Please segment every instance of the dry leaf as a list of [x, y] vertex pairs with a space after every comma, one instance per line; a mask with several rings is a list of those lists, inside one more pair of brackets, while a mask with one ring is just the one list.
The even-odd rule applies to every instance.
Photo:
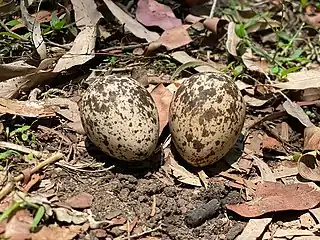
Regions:
[[188, 14], [185, 19], [184, 22], [188, 23], [192, 23], [193, 24], [201, 21], [205, 19], [205, 18], [197, 16], [191, 15], [193, 14]]
[[203, 23], [203, 24], [207, 29], [216, 34], [220, 34], [224, 32], [224, 26], [229, 22], [225, 20], [220, 18], [212, 17], [214, 18], [207, 18]]
[[237, 205], [232, 205], [228, 204], [227, 207], [230, 210], [235, 212], [240, 215], [244, 217], [255, 217], [260, 216], [264, 214], [274, 212], [292, 210], [307, 210], [312, 208], [316, 206], [320, 203], [320, 192], [316, 189], [310, 185], [301, 183], [291, 184], [286, 185], [276, 182], [264, 182], [258, 184], [255, 194], [255, 199], [249, 202], [247, 202]]
[[102, 229], [93, 229], [92, 231], [95, 237], [100, 238], [105, 238], [108, 234], [106, 230]]
[[100, 18], [103, 18], [102, 14], [97, 10], [97, 6], [95, 2], [96, 1], [76, 0], [71, 0], [71, 4], [72, 3], [75, 16], [75, 22], [78, 28], [81, 30], [87, 26], [96, 26], [96, 25]]
[[33, 43], [37, 51], [37, 52], [42, 60], [46, 58], [47, 55], [45, 42], [43, 38], [41, 33], [40, 22], [39, 22], [33, 17], [29, 14], [24, 0], [20, 0], [20, 8], [23, 22], [30, 32], [32, 32], [32, 37]]
[[243, 231], [236, 239], [237, 240], [255, 240], [259, 238], [263, 233], [272, 220], [272, 218], [265, 218], [261, 219], [250, 219]]
[[266, 136], [265, 136], [263, 140], [262, 147], [263, 150], [268, 151], [274, 151], [278, 153], [281, 153], [286, 155], [286, 152], [281, 142], [280, 142], [276, 139], [272, 137]]
[[239, 55], [237, 53], [237, 48], [238, 44], [241, 40], [242, 39], [238, 37], [235, 32], [235, 25], [237, 25], [233, 22], [230, 22], [228, 26], [228, 31], [227, 38], [226, 47], [228, 51], [231, 55], [235, 56]]
[[290, 238], [294, 236], [314, 236], [314, 234], [313, 232], [308, 230], [294, 229], [284, 229], [278, 228], [275, 232], [273, 236], [274, 237], [283, 237]]
[[0, 114], [9, 114], [27, 117], [35, 117], [39, 118], [48, 117], [52, 117], [56, 115], [55, 113], [56, 109], [52, 105], [46, 104], [40, 102], [28, 101], [23, 101], [13, 100], [2, 98], [0, 98]]
[[260, 107], [264, 105], [269, 102], [269, 101], [274, 98], [266, 99], [259, 99], [255, 97], [247, 95], [245, 95], [244, 98], [245, 102], [249, 105], [255, 107]]
[[138, 22], [130, 16], [128, 15], [111, 0], [104, 0], [105, 3], [114, 16], [119, 20], [121, 24], [124, 24], [127, 29], [137, 37], [144, 39], [145, 39], [149, 42], [155, 41], [159, 39], [160, 36], [155, 32], [152, 32], [148, 30]]
[[171, 101], [173, 94], [162, 84], [158, 84], [157, 87], [152, 90], [151, 95], [156, 104], [159, 116], [160, 127], [159, 134], [160, 136], [165, 126], [167, 125], [169, 117], [168, 118], [169, 113], [169, 109]]
[[151, 43], [148, 47], [147, 52], [147, 56], [150, 52], [155, 50], [161, 46], [163, 46], [167, 48], [167, 50], [172, 50], [186, 45], [193, 41], [192, 40], [189, 35], [187, 31], [187, 29], [191, 26], [189, 25], [181, 25], [181, 26], [173, 28], [169, 30], [164, 31], [160, 38], [156, 41]]
[[[198, 60], [188, 55], [186, 52], [182, 51], [175, 51], [177, 52], [173, 52], [171, 55], [174, 59], [183, 64], [190, 62], [198, 61]], [[202, 66], [199, 66], [194, 68], [196, 71], [201, 72], [217, 72], [217, 69], [214, 68], [209, 66], [210, 65], [206, 65]]]
[[316, 151], [312, 151], [314, 152], [309, 152], [301, 156], [298, 161], [298, 168], [299, 174], [304, 178], [313, 181], [320, 181], [320, 156], [318, 152]]
[[5, 98], [17, 98], [20, 94], [22, 91], [27, 92], [33, 89], [37, 86], [47, 83], [53, 79], [58, 73], [51, 72], [47, 72], [39, 71], [39, 72], [27, 74], [27, 75], [15, 77], [2, 82], [0, 82], [0, 97]]
[[311, 214], [307, 212], [307, 213], [302, 214], [299, 218], [301, 226], [301, 227], [309, 229], [313, 228], [316, 224], [315, 220], [314, 219], [311, 215]]
[[74, 66], [81, 65], [94, 58], [95, 42], [96, 44], [97, 27], [95, 26], [87, 26], [78, 34], [71, 49], [59, 59], [53, 71], [56, 72], [60, 72], [64, 70], [67, 70]]
[[251, 48], [247, 48], [246, 52], [241, 56], [242, 60], [244, 64], [249, 70], [258, 72], [263, 73], [265, 74], [270, 72], [269, 65], [267, 61], [265, 60], [261, 60], [261, 58], [259, 57], [254, 56]]
[[68, 209], [61, 207], [57, 207], [59, 208], [53, 208], [52, 210], [55, 214], [58, 221], [77, 224], [82, 224], [86, 222], [87, 222], [89, 215], [86, 213], [78, 211], [72, 209]]
[[312, 126], [314, 127], [308, 127], [304, 129], [304, 144], [303, 149], [304, 151], [309, 150], [320, 150], [320, 128], [318, 127]]
[[87, 193], [83, 192], [84, 193], [77, 194], [77, 195], [70, 198], [65, 201], [65, 203], [66, 203], [73, 208], [80, 209], [90, 208], [92, 204], [93, 200], [93, 196]]
[[33, 234], [31, 239], [34, 240], [70, 240], [74, 239], [77, 235], [83, 231], [81, 226], [60, 227], [56, 225], [49, 225], [48, 227], [46, 226], [42, 227], [40, 231], [36, 233]]
[[19, 61], [13, 62], [6, 64], [0, 64], [0, 70], [1, 74], [0, 77], [0, 81], [3, 81], [12, 78], [16, 77], [21, 76], [32, 73], [36, 71], [36, 67], [30, 65], [25, 62], [26, 61], [21, 60]]
[[179, 181], [186, 184], [200, 187], [202, 186], [199, 177], [185, 169], [183, 166], [179, 165], [177, 161], [174, 158], [174, 157], [169, 148], [166, 148], [164, 151], [166, 164], [165, 162], [165, 165], [161, 167], [169, 173], [170, 173]]
[[298, 119], [302, 125], [303, 124], [306, 127], [313, 127], [314, 125], [310, 120], [309, 118], [300, 106], [297, 104], [288, 99], [283, 103], [283, 108], [285, 109], [288, 114]]
[[273, 86], [279, 88], [283, 89], [296, 90], [302, 90], [312, 88], [320, 88], [320, 71], [318, 70], [310, 70], [306, 71], [303, 71], [291, 73], [290, 72], [287, 76], [287, 82], [273, 84]]
[[5, 228], [4, 238], [8, 238], [11, 240], [20, 240], [29, 239], [31, 234], [30, 235], [30, 230], [31, 224], [33, 220], [32, 216], [28, 210], [24, 209], [16, 211], [14, 214], [10, 219]]
[[182, 25], [182, 21], [176, 17], [170, 7], [169, 7], [154, 0], [139, 0], [137, 6], [136, 13], [136, 17], [139, 22], [146, 26], [158, 26], [164, 30], [168, 30], [175, 27]]
[[263, 181], [277, 182], [276, 181], [276, 179], [272, 171], [268, 165], [264, 161], [257, 157], [253, 156], [252, 156], [254, 159], [253, 163], [257, 166], [261, 174], [261, 177]]

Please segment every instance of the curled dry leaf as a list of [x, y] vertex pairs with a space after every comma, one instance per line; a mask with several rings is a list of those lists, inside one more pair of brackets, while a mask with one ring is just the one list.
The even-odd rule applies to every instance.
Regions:
[[146, 26], [158, 26], [164, 30], [168, 30], [174, 27], [176, 27], [182, 25], [182, 21], [176, 17], [170, 7], [167, 6], [163, 4], [161, 4], [154, 0], [139, 0], [137, 6], [136, 13], [136, 17], [139, 22]]
[[235, 25], [237, 25], [233, 22], [230, 22], [228, 25], [227, 39], [226, 46], [226, 47], [228, 51], [231, 55], [235, 56], [239, 55], [237, 53], [237, 48], [238, 44], [241, 40], [242, 39], [238, 37], [235, 31]]
[[304, 131], [304, 145], [303, 149], [304, 151], [309, 150], [319, 150], [320, 148], [320, 128], [318, 127], [306, 127]]
[[224, 27], [228, 22], [229, 21], [219, 18], [214, 17], [212, 18], [207, 18], [203, 23], [206, 28], [212, 32], [216, 34], [221, 34], [225, 32], [225, 28]]
[[185, 19], [184, 21], [187, 23], [195, 23], [200, 22], [200, 21], [205, 19], [205, 18], [197, 16], [191, 15], [193, 14], [188, 14]]
[[264, 182], [258, 184], [255, 194], [255, 199], [249, 202], [244, 203], [237, 205], [232, 205], [228, 204], [227, 207], [230, 210], [235, 212], [240, 215], [244, 217], [255, 217], [260, 216], [267, 213], [290, 210], [306, 210], [316, 207], [320, 202], [320, 192], [315, 188], [307, 184], [300, 183], [294, 184], [285, 185], [281, 183], [275, 182]]
[[320, 181], [320, 157], [319, 152], [315, 151], [311, 152], [309, 152], [301, 156], [298, 161], [298, 168], [299, 174], [304, 178], [313, 181]]
[[289, 99], [287, 99], [283, 104], [283, 108], [285, 109], [288, 114], [298, 119], [302, 125], [303, 124], [306, 127], [313, 127], [314, 125], [310, 120], [309, 118], [303, 110], [299, 105], [293, 102]]
[[158, 84], [158, 86], [152, 90], [151, 95], [154, 100], [156, 104], [159, 116], [160, 124], [159, 136], [161, 134], [165, 126], [167, 125], [169, 117], [168, 118], [169, 113], [169, 109], [171, 101], [173, 94], [161, 83], [162, 84]]
[[259, 238], [263, 233], [264, 232], [266, 227], [269, 225], [272, 220], [272, 218], [263, 218], [261, 219], [250, 219], [248, 223], [242, 232], [236, 239], [237, 240], [247, 240], [259, 239]]

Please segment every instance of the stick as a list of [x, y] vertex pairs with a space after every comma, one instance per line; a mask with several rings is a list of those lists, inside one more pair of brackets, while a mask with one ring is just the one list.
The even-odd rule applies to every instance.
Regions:
[[20, 152], [27, 153], [27, 154], [31, 153], [38, 158], [42, 158], [40, 157], [43, 156], [43, 154], [41, 152], [34, 150], [31, 149], [23, 146], [8, 142], [2, 141], [0, 141], [0, 148], [7, 148], [15, 150]]
[[128, 237], [123, 237], [115, 238], [115, 240], [130, 240], [131, 238], [135, 238], [140, 237], [146, 234], [157, 231], [162, 229], [162, 227], [161, 226], [157, 226], [159, 227], [146, 231], [145, 231], [139, 234], [132, 235]]
[[[64, 154], [60, 153], [56, 153], [47, 159], [39, 163], [38, 165], [31, 169], [31, 174], [33, 174], [37, 172], [46, 166], [62, 158]], [[12, 191], [13, 188], [15, 183], [19, 181], [23, 180], [24, 176], [23, 174], [19, 174], [19, 175], [13, 178], [12, 181], [8, 182], [5, 187], [1, 189], [0, 194], [0, 200], [3, 198]]]

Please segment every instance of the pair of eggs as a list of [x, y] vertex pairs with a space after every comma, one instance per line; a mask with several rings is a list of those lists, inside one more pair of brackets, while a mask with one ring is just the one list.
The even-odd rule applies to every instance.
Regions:
[[[169, 112], [169, 126], [173, 142], [180, 156], [193, 166], [204, 166], [212, 164], [219, 160], [231, 149], [241, 132], [245, 117], [245, 104], [242, 96], [236, 85], [228, 76], [218, 73], [200, 73], [192, 76], [184, 81], [173, 96]], [[156, 148], [159, 138], [159, 118], [157, 108], [154, 101], [148, 91], [134, 79], [127, 77], [121, 77], [114, 75], [109, 75], [97, 78], [89, 87], [80, 101], [80, 109], [82, 124], [90, 140], [105, 153], [117, 159], [128, 161], [144, 160], [151, 156]]]

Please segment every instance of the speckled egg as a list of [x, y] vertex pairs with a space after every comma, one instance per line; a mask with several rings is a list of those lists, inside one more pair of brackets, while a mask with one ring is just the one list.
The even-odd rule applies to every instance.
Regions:
[[149, 157], [154, 151], [158, 142], [159, 130], [159, 117], [155, 103], [147, 90], [135, 80], [129, 77], [121, 77], [114, 75], [107, 75], [109, 76], [98, 77], [89, 87], [83, 96], [79, 106], [81, 115], [82, 124], [90, 140], [105, 153], [113, 157], [121, 160], [130, 161], [143, 160]]
[[189, 163], [194, 166], [204, 166], [212, 164], [220, 159], [232, 148], [240, 134], [244, 123], [246, 109], [244, 100], [239, 90], [232, 80], [226, 75], [218, 73], [198, 73], [183, 81], [174, 96], [170, 106], [169, 119], [169, 125], [173, 142], [179, 154]]

